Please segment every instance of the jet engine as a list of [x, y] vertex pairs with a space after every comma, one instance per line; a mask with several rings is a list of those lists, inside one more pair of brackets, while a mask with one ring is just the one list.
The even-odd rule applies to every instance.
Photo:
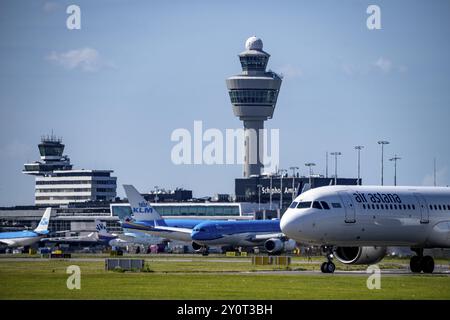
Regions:
[[382, 260], [386, 254], [387, 247], [337, 247], [334, 251], [335, 257], [341, 262], [345, 264], [374, 264]]
[[204, 250], [204, 246], [201, 245], [193, 241], [191, 245], [193, 246], [191, 247], [195, 250], [194, 251], [198, 252], [202, 250], [203, 248]]
[[296, 242], [295, 241], [291, 239], [287, 240], [284, 240], [276, 238], [272, 238], [265, 241], [264, 246], [268, 253], [280, 253], [284, 251], [289, 251], [294, 250], [296, 246]]

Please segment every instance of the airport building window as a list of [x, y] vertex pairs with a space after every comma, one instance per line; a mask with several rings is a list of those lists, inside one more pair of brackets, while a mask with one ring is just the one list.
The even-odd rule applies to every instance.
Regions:
[[307, 201], [309, 202], [299, 202], [297, 207], [298, 209], [309, 208], [311, 207], [311, 202]]
[[340, 203], [332, 203], [332, 207], [335, 208], [341, 208], [342, 207]]
[[318, 201], [314, 201], [312, 207], [316, 209], [322, 209], [322, 208], [319, 202]]
[[296, 201], [292, 202], [292, 203], [289, 208], [296, 208], [296, 207], [298, 203], [299, 202], [294, 202]]
[[321, 201], [322, 207], [327, 210], [331, 209], [330, 208], [327, 202], [323, 201]]

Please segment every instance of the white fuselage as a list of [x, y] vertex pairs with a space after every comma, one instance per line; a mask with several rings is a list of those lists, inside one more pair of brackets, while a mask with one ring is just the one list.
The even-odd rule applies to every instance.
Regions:
[[[310, 190], [298, 196], [294, 202], [302, 204], [292, 205], [285, 213], [280, 222], [281, 229], [287, 236], [299, 242], [323, 245], [346, 246], [402, 246], [432, 248], [450, 248], [450, 188], [440, 187], [392, 187], [370, 186], [328, 186]], [[314, 206], [314, 201], [325, 202], [330, 208], [328, 210], [322, 204]]]

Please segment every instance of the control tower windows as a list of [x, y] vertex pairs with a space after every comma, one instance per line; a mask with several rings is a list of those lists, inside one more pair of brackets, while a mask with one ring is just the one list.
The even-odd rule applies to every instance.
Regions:
[[261, 89], [257, 90], [253, 89], [242, 89], [238, 90], [230, 90], [229, 93], [232, 104], [265, 104], [272, 105], [276, 103], [277, 94], [277, 90], [265, 89]]
[[268, 56], [262, 55], [248, 55], [244, 56], [240, 56], [240, 60], [243, 71], [265, 71], [266, 66], [268, 61]]

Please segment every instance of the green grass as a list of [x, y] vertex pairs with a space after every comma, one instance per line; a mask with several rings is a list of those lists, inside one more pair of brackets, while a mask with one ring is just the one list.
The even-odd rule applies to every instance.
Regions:
[[[231, 262], [221, 262], [218, 258], [200, 259], [180, 262], [172, 261], [167, 261], [147, 261], [152, 272], [132, 273], [104, 272], [104, 261], [62, 261], [58, 260], [26, 261], [0, 261], [0, 299], [450, 299], [450, 277], [418, 275], [404, 276], [386, 276], [381, 279], [381, 290], [368, 290], [366, 286], [367, 275], [348, 276], [330, 275], [275, 274], [270, 272], [262, 274], [252, 272], [232, 274], [222, 272], [231, 271], [274, 270], [273, 266], [252, 266], [247, 258]], [[81, 290], [68, 290], [66, 286], [66, 267], [73, 264], [81, 267]], [[300, 263], [291, 265], [294, 270], [304, 265]], [[312, 264], [304, 264], [306, 268]], [[211, 259], [219, 260], [215, 263]]]

